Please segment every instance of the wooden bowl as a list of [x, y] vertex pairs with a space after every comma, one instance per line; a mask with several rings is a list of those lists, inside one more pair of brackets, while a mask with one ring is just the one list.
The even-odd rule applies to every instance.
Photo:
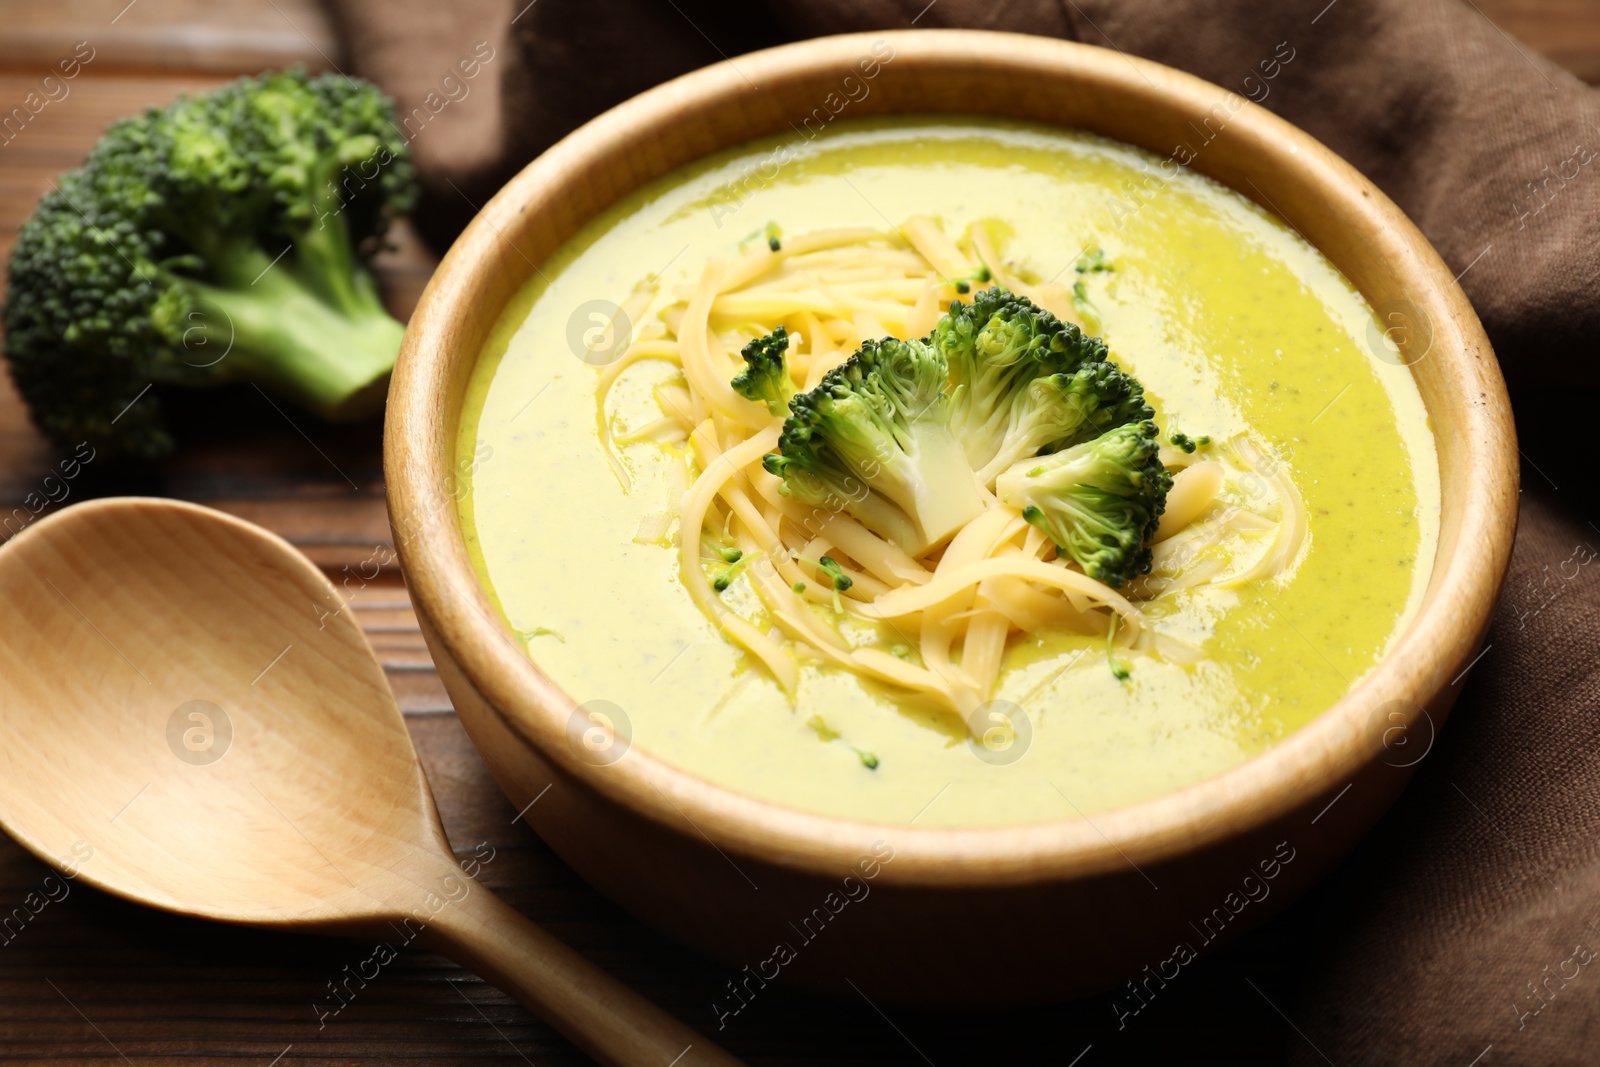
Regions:
[[[1324, 874], [1381, 816], [1427, 751], [1487, 626], [1512, 545], [1517, 501], [1517, 452], [1505, 389], [1488, 341], [1451, 272], [1404, 215], [1373, 185], [1314, 139], [1236, 94], [1152, 62], [1045, 38], [965, 31], [902, 31], [815, 39], [722, 62], [651, 90], [591, 121], [535, 160], [487, 204], [445, 257], [413, 316], [390, 391], [385, 456], [391, 523], [421, 627], [460, 717], [505, 793], [553, 849], [602, 893], [679, 940], [727, 961], [729, 985], [704, 991], [724, 1022], [772, 979], [889, 1004], [968, 1008], [1053, 1000], [1136, 979], [1147, 998], [1197, 951], [1257, 923]], [[454, 447], [462, 392], [490, 328], [536, 268], [591, 218], [640, 185], [713, 151], [818, 120], [858, 77], [874, 46], [894, 51], [846, 114], [978, 113], [1081, 128], [1166, 155], [1180, 145], [1199, 146], [1190, 165], [1279, 214], [1338, 266], [1386, 320], [1416, 378], [1437, 436], [1443, 495], [1441, 543], [1422, 609], [1389, 656], [1332, 709], [1266, 752], [1222, 774], [1166, 795], [1087, 818], [987, 830], [875, 825], [795, 811], [749, 798], [669, 766], [637, 747], [606, 767], [587, 764], [567, 738], [573, 703], [523, 652], [484, 594], [469, 563], [455, 510]]]

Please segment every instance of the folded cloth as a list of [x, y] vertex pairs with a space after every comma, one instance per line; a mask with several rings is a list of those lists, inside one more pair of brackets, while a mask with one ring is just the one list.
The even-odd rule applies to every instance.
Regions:
[[1311, 960], [1289, 1055], [1296, 1063], [1375, 1064], [1588, 1064], [1600, 1061], [1600, 706], [1600, 529], [1588, 519], [1591, 475], [1576, 410], [1546, 414], [1554, 374], [1576, 408], [1600, 379], [1600, 132], [1600, 95], [1503, 34], [1472, 5], [1450, 0], [934, 0], [672, 0], [460, 0], [453, 6], [373, 0], [332, 0], [354, 71], [374, 78], [399, 98], [429, 197], [421, 219], [432, 240], [445, 242], [506, 177], [571, 128], [648, 86], [726, 56], [801, 36], [914, 26], [983, 28], [1060, 36], [1155, 59], [1242, 93], [1307, 130], [1364, 171], [1406, 211], [1450, 263], [1481, 316], [1512, 386], [1523, 435], [1525, 495], [1512, 569], [1489, 639], [1450, 724], [1400, 803], [1363, 849], [1349, 872], [1347, 915], [1320, 958]]

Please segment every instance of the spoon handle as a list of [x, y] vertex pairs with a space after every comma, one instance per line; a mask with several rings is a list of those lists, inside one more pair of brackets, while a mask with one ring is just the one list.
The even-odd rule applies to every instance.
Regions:
[[461, 872], [456, 875], [469, 888], [464, 897], [439, 911], [418, 936], [428, 947], [459, 962], [511, 995], [599, 1063], [613, 1067], [743, 1067], [742, 1062], [612, 977]]

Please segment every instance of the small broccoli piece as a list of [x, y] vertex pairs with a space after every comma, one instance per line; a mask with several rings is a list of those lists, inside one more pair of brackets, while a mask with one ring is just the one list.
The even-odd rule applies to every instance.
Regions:
[[[800, 561], [820, 571], [829, 579], [833, 594], [835, 612], [843, 612], [839, 593], [852, 587], [854, 583], [852, 578], [844, 573], [843, 569], [832, 557], [824, 555], [817, 562], [801, 558]], [[804, 583], [797, 583], [796, 593], [803, 591]]]
[[1023, 408], [1028, 389], [1036, 379], [1055, 374], [1072, 374], [1085, 364], [1103, 363], [1107, 357], [1106, 345], [1022, 297], [995, 286], [976, 295], [969, 305], [954, 300], [929, 339], [946, 359], [953, 388], [950, 423], [974, 472], [985, 470], [1000, 452], [1016, 409]]
[[840, 733], [829, 726], [820, 715], [813, 715], [806, 723], [822, 742], [829, 743], [838, 742], [854, 752], [863, 766], [870, 770], [875, 770], [879, 765], [879, 760], [875, 755], [845, 741]]
[[1119, 618], [1117, 614], [1113, 611], [1108, 629], [1106, 640], [1106, 655], [1108, 666], [1114, 678], [1120, 681], [1127, 681], [1131, 675], [1129, 668], [1115, 656], [1115, 640]]
[[781, 241], [782, 231], [776, 221], [770, 221], [763, 227], [750, 233], [740, 240], [739, 245], [741, 249], [750, 242], [759, 238], [764, 242], [773, 253], [781, 250]]
[[1075, 271], [1080, 274], [1112, 271], [1115, 269], [1109, 260], [1103, 248], [1096, 247], [1079, 258], [1075, 265]]
[[1097, 306], [1089, 296], [1085, 283], [1081, 279], [1072, 286], [1074, 306], [1080, 319], [1084, 322], [1087, 327], [1097, 332], [1101, 331], [1103, 324], [1103, 318]]
[[948, 368], [939, 350], [924, 341], [887, 339], [867, 342], [842, 365], [828, 372], [814, 390], [794, 396], [776, 451], [763, 459], [767, 470], [783, 480], [783, 491], [805, 504], [844, 511], [915, 556], [942, 542], [985, 508], [983, 496], [950, 425], [950, 396], [944, 392]]
[[952, 285], [958, 293], [963, 295], [968, 294], [971, 290], [973, 282], [989, 283], [993, 277], [992, 270], [985, 264], [980, 264], [980, 266], [965, 274], [944, 279], [945, 282]]
[[764, 403], [773, 415], [782, 415], [793, 391], [786, 365], [786, 353], [789, 342], [786, 328], [780, 324], [771, 334], [752, 340], [742, 348], [741, 355], [746, 365], [731, 381], [732, 388], [740, 395], [750, 400]]
[[[730, 566], [713, 579], [713, 588], [719, 593], [727, 590], [742, 571], [746, 567], [762, 554], [758, 552], [746, 556], [736, 550], [731, 550], [735, 558], [729, 561]], [[728, 559], [725, 554], [723, 558]]]
[[1169, 442], [1175, 447], [1186, 453], [1192, 454], [1198, 447], [1197, 441], [1180, 432], [1175, 431], [1169, 435]]
[[170, 451], [173, 441], [161, 412], [162, 390], [247, 381], [328, 419], [359, 419], [380, 412], [404, 327], [385, 311], [367, 264], [393, 218], [408, 211], [416, 196], [407, 143], [395, 125], [392, 101], [369, 83], [332, 74], [313, 77], [296, 70], [245, 78], [111, 125], [80, 169], [65, 174], [23, 225], [10, 261], [4, 348], [13, 376], [39, 427], [60, 444], [88, 441], [106, 455], [149, 460]]
[[1141, 385], [1113, 363], [1086, 363], [1071, 374], [1056, 374], [1032, 380], [1010, 408], [996, 455], [978, 473], [979, 480], [987, 485], [1012, 465], [1043, 450], [1056, 451], [1081, 443], [1119, 425], [1153, 419], [1153, 409], [1145, 402]]
[[737, 563], [741, 558], [743, 554], [741, 550], [735, 547], [719, 545], [708, 535], [702, 538], [702, 546], [712, 554], [720, 558], [725, 562], [730, 564]]
[[1023, 517], [1050, 536], [1062, 556], [1079, 564], [1088, 575], [1114, 587], [1149, 571], [1151, 556], [1147, 543], [1157, 527], [1172, 480], [1158, 460], [1159, 443], [1155, 424], [1149, 421], [1118, 426], [1095, 439], [1046, 456], [1023, 460], [998, 477], [995, 489], [1001, 502], [1022, 509]]
[[842, 568], [832, 557], [824, 555], [818, 560], [818, 568], [828, 576], [835, 591], [842, 592], [852, 587], [854, 580], [844, 573]]
[[806, 583], [803, 581], [796, 581], [791, 587], [793, 592], [797, 594], [803, 594], [807, 587]]

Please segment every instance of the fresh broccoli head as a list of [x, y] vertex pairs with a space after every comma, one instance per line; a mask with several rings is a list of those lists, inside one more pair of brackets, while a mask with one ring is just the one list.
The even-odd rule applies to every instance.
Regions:
[[915, 556], [940, 543], [985, 508], [983, 496], [950, 425], [950, 397], [945, 391], [948, 367], [938, 349], [923, 341], [889, 339], [865, 342], [851, 358], [826, 374], [815, 389], [793, 397], [777, 451], [764, 457], [765, 468], [783, 480], [783, 491], [809, 505], [844, 511]]
[[22, 228], [10, 263], [10, 294], [4, 315], [6, 353], [15, 380], [42, 431], [62, 444], [87, 441], [106, 454], [148, 460], [172, 448], [156, 387], [196, 387], [247, 381], [329, 419], [361, 418], [379, 411], [404, 328], [384, 310], [366, 263], [390, 224], [416, 199], [412, 168], [388, 98], [369, 83], [332, 74], [312, 77], [299, 70], [245, 78], [110, 126], [81, 168], [63, 175]]
[[1053, 454], [1024, 460], [1000, 475], [995, 486], [1000, 502], [1022, 509], [1023, 517], [1052, 538], [1061, 556], [1078, 563], [1089, 576], [1115, 587], [1150, 570], [1151, 553], [1147, 545], [1158, 524], [1172, 480], [1157, 458], [1159, 443], [1155, 423], [1148, 421], [1117, 426], [1097, 438]]
[[998, 286], [976, 294], [969, 306], [954, 300], [929, 339], [946, 359], [953, 388], [951, 424], [974, 471], [984, 471], [1000, 452], [1014, 411], [1026, 405], [1026, 394], [1035, 379], [1055, 374], [1071, 374], [1085, 364], [1105, 362], [1107, 355], [1106, 345], [1022, 297]]
[[730, 381], [734, 391], [747, 399], [765, 404], [773, 415], [782, 415], [793, 390], [787, 370], [785, 355], [789, 342], [786, 328], [780, 324], [771, 334], [754, 339], [744, 346], [740, 354], [747, 366]]
[[1034, 379], [1003, 415], [1003, 430], [996, 455], [978, 472], [979, 481], [988, 486], [1008, 467], [1043, 450], [1055, 451], [1081, 443], [1117, 426], [1154, 419], [1154, 411], [1145, 401], [1140, 383], [1111, 362], [1086, 362], [1071, 374], [1057, 374]]

